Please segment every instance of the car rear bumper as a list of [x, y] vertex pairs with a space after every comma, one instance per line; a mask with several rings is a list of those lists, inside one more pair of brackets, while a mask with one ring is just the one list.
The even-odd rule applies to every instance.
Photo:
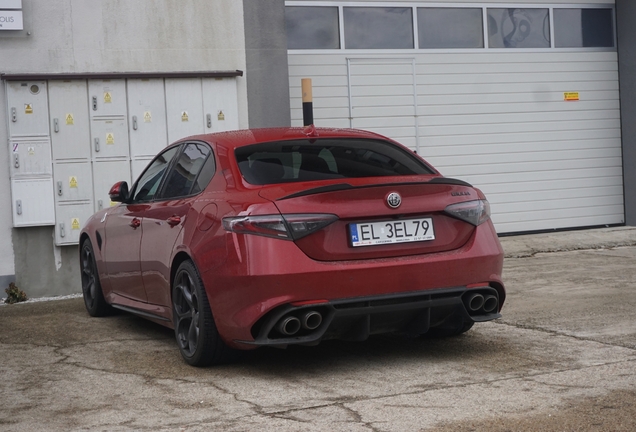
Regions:
[[[249, 235], [232, 236], [228, 248], [230, 252], [225, 266], [209, 271], [202, 270], [202, 276], [219, 333], [226, 343], [236, 347], [249, 349], [249, 345], [282, 345], [290, 343], [309, 343], [332, 337], [346, 338], [339, 329], [347, 327], [343, 323], [352, 317], [377, 316], [368, 326], [369, 334], [402, 329], [399, 325], [374, 325], [382, 315], [391, 322], [391, 314], [405, 310], [421, 315], [426, 310], [433, 312], [440, 308], [463, 308], [462, 294], [473, 289], [491, 287], [496, 290], [498, 298], [498, 312], [506, 297], [501, 277], [503, 262], [503, 252], [491, 222], [478, 226], [465, 245], [453, 251], [386, 259], [328, 262], [315, 261], [303, 254], [293, 242]], [[264, 333], [262, 329], [276, 324], [276, 316], [298, 309], [300, 303], [324, 306], [322, 334], [312, 333], [311, 338], [300, 341], [270, 341], [269, 330]], [[373, 311], [363, 308], [345, 306], [362, 302], [404, 299], [388, 308], [372, 306]], [[440, 293], [451, 293], [449, 298], [426, 298]]]
[[[400, 332], [415, 336], [426, 333], [431, 327], [443, 325], [448, 321], [462, 324], [468, 322], [481, 322], [500, 318], [497, 291], [492, 288], [469, 289], [463, 287], [451, 289], [425, 290], [406, 294], [396, 294], [300, 305], [287, 304], [273, 310], [256, 323], [252, 330], [254, 341], [235, 340], [234, 343], [259, 346], [284, 346], [292, 344], [301, 344], [310, 345], [326, 339], [338, 339], [352, 341], [366, 340], [371, 334], [391, 332]], [[497, 300], [492, 310], [486, 311], [482, 307], [472, 312], [469, 307], [469, 296], [476, 293], [483, 296], [493, 295]], [[289, 318], [298, 320], [300, 328], [291, 335], [282, 333], [278, 326]], [[321, 316], [320, 321], [315, 319], [308, 327], [304, 318], [310, 313], [312, 317]]]

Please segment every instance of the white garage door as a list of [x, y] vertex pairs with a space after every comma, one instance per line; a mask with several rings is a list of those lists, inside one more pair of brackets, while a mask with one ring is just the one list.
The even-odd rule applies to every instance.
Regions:
[[[339, 24], [334, 30], [338, 38], [327, 46], [310, 46], [311, 41], [296, 38], [292, 25], [310, 9], [300, 9], [313, 2], [287, 2], [292, 123], [302, 125], [300, 79], [313, 78], [314, 114], [316, 125], [370, 129], [395, 139], [420, 153], [446, 176], [462, 178], [482, 189], [491, 201], [495, 225], [500, 233], [615, 224], [624, 222], [617, 56], [614, 43], [613, 5], [598, 6], [538, 5], [523, 9], [507, 4], [491, 7], [463, 5], [449, 14], [450, 7], [432, 8], [425, 3], [397, 8], [380, 3], [363, 4], [353, 12], [350, 1], [344, 5], [321, 2], [322, 7], [333, 8]], [[360, 21], [372, 31], [381, 14], [400, 14], [388, 20], [389, 38], [404, 37], [403, 24], [412, 18], [415, 36], [411, 46], [393, 50], [368, 48], [367, 43], [381, 45], [387, 41], [373, 41], [361, 31], [346, 30]], [[483, 23], [481, 39], [467, 35], [454, 39], [435, 40], [436, 33], [424, 31], [449, 16], [457, 18], [466, 29], [464, 19], [478, 16]], [[585, 30], [592, 25], [609, 32], [611, 39], [589, 38]], [[429, 44], [477, 44], [471, 48], [433, 49]], [[311, 6], [312, 17], [323, 11]], [[567, 31], [573, 24], [577, 31]]]

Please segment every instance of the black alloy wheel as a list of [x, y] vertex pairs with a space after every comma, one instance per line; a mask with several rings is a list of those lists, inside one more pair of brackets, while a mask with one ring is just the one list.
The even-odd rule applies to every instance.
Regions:
[[86, 239], [82, 244], [80, 254], [81, 276], [82, 288], [83, 296], [86, 308], [89, 314], [94, 317], [99, 317], [107, 315], [110, 311], [111, 307], [105, 301], [101, 287], [96, 263], [92, 246], [90, 240]]
[[233, 358], [234, 350], [225, 345], [220, 337], [216, 328], [207, 297], [200, 276], [194, 265], [191, 261], [184, 261], [177, 270], [173, 284], [172, 298], [175, 336], [182, 356], [187, 363], [193, 366], [206, 366], [225, 362]]

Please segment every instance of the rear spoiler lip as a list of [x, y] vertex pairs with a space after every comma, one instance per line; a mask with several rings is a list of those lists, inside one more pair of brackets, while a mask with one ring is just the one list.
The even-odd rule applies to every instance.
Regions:
[[416, 185], [437, 184], [443, 184], [473, 187], [472, 185], [462, 180], [444, 177], [436, 177], [426, 182], [410, 182], [394, 183], [374, 184], [370, 185], [354, 186], [348, 183], [340, 183], [313, 188], [298, 192], [278, 198], [274, 201], [279, 201], [311, 195], [330, 192], [352, 189], [358, 189], [379, 187], [394, 186]]

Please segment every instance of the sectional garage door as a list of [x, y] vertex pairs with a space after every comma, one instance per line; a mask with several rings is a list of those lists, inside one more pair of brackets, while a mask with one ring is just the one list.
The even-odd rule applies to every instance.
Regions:
[[[539, 5], [545, 11], [547, 47], [537, 49], [488, 48], [489, 43], [496, 44], [492, 34], [485, 32], [483, 48], [451, 50], [418, 49], [417, 40], [413, 49], [387, 50], [347, 50], [341, 34], [339, 49], [312, 50], [289, 49], [289, 62], [292, 116], [293, 124], [302, 125], [300, 82], [303, 77], [313, 78], [314, 116], [317, 125], [369, 129], [391, 137], [415, 150], [447, 176], [462, 178], [483, 189], [492, 205], [494, 223], [500, 233], [618, 224], [624, 221], [617, 55], [613, 47], [557, 47], [558, 43], [571, 43], [555, 34], [560, 15], [572, 14], [569, 6]], [[495, 16], [488, 8], [479, 6], [485, 18]], [[505, 22], [499, 25], [502, 33], [509, 34]], [[288, 6], [297, 6], [303, 2], [288, 2]], [[338, 5], [341, 21], [344, 7]], [[423, 13], [414, 6], [413, 15]]]

